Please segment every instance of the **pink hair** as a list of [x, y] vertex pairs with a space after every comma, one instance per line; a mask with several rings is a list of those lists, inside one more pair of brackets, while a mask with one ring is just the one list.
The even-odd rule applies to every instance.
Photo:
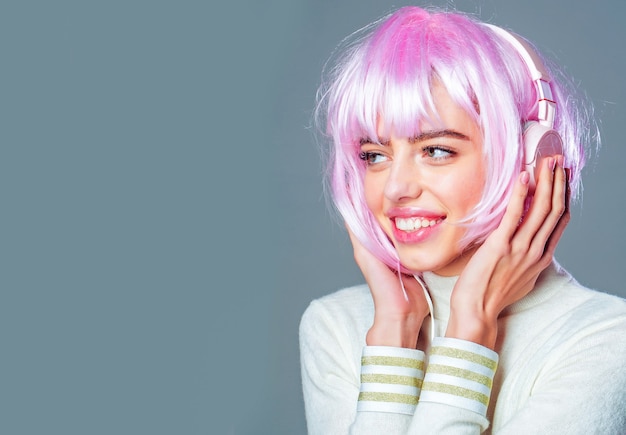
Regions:
[[[521, 138], [524, 122], [537, 119], [537, 96], [527, 68], [515, 50], [490, 29], [471, 17], [456, 13], [423, 10], [417, 7], [404, 7], [352, 35], [338, 54], [334, 68], [327, 70], [328, 82], [320, 88], [318, 95], [317, 118], [325, 121], [327, 133], [332, 143], [327, 173], [334, 203], [352, 232], [377, 257], [391, 267], [398, 268], [399, 262], [395, 249], [370, 212], [365, 202], [363, 189], [364, 163], [359, 157], [361, 138], [377, 138], [377, 123], [382, 114], [388, 132], [392, 125], [396, 135], [408, 137], [418, 136], [420, 121], [436, 115], [431, 91], [434, 80], [443, 85], [453, 100], [477, 122], [483, 134], [483, 150], [487, 168], [485, 188], [480, 201], [462, 223], [468, 227], [464, 245], [481, 242], [499, 225], [523, 162]], [[573, 95], [554, 79], [556, 68], [551, 68], [553, 79], [551, 86], [557, 104], [555, 128], [563, 137], [565, 165], [571, 169], [570, 187], [574, 198], [579, 190], [580, 172], [584, 164], [584, 145], [589, 139], [590, 120], [585, 112], [577, 109]]]

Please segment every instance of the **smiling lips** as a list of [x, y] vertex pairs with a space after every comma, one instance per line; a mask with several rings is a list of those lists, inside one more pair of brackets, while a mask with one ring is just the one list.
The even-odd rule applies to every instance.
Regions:
[[395, 220], [395, 225], [399, 230], [406, 231], [413, 231], [417, 230], [421, 228], [425, 228], [434, 226], [443, 220], [440, 218], [436, 219], [432, 219], [417, 217], [405, 218], [397, 217]]
[[424, 241], [434, 234], [439, 227], [439, 224], [445, 220], [445, 216], [437, 216], [433, 215], [425, 216], [417, 216], [413, 212], [411, 217], [406, 213], [397, 213], [397, 216], [390, 216], [395, 240], [401, 243], [419, 243]]

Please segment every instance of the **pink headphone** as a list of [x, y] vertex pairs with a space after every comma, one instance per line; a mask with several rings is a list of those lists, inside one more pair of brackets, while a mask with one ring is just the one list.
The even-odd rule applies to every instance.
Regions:
[[494, 25], [485, 24], [491, 29], [514, 47], [526, 65], [537, 90], [539, 111], [538, 112], [539, 121], [530, 121], [525, 124], [523, 135], [525, 169], [530, 175], [530, 188], [534, 190], [536, 183], [535, 169], [541, 157], [562, 154], [563, 150], [562, 140], [558, 132], [553, 129], [556, 109], [556, 103], [553, 98], [550, 83], [551, 79], [541, 59], [528, 43], [522, 38]]

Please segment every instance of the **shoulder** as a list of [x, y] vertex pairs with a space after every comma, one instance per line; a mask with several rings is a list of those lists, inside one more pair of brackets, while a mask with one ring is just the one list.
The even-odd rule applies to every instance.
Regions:
[[612, 360], [620, 365], [626, 364], [626, 300], [617, 296], [584, 287], [580, 284], [566, 271], [557, 264], [541, 280], [541, 285], [549, 296], [531, 312], [526, 320], [532, 320], [547, 334], [552, 336], [555, 341], [549, 340], [555, 348], [567, 349], [567, 353], [578, 352], [589, 361], [597, 360], [602, 361], [602, 365], [609, 366], [605, 358], [607, 352], [612, 354]]
[[373, 317], [374, 309], [373, 303], [369, 289], [365, 284], [355, 286], [346, 288], [312, 301], [307, 308], [302, 316], [300, 328], [305, 329], [312, 327], [318, 327], [323, 324], [342, 325], [343, 329], [352, 326], [358, 326], [371, 321]]
[[318, 383], [320, 379], [326, 379], [332, 374], [334, 378], [348, 380], [353, 389], [358, 389], [360, 360], [366, 334], [372, 323], [374, 311], [371, 295], [366, 285], [361, 285], [344, 289], [312, 301], [302, 316], [299, 332], [300, 353], [305, 392], [309, 381]]
[[552, 266], [547, 269], [539, 276], [534, 290], [524, 299], [512, 307], [513, 312], [523, 311], [530, 308], [536, 311], [540, 311], [547, 319], [556, 319], [571, 316], [579, 317], [579, 321], [585, 319], [593, 321], [607, 317], [626, 318], [626, 300], [620, 297], [586, 287], [577, 282], [570, 274], [555, 261]]
[[553, 299], [553, 304], [559, 304], [569, 309], [570, 313], [578, 317], [581, 322], [587, 320], [593, 323], [607, 319], [612, 319], [614, 324], [621, 324], [626, 328], [626, 300], [618, 296], [597, 290], [588, 288], [580, 284], [566, 271], [557, 264], [555, 268], [554, 278], [551, 283], [559, 288]]
[[303, 314], [300, 324], [300, 338], [301, 346], [311, 345], [329, 347], [333, 347], [332, 343], [344, 349], [353, 348], [354, 352], [359, 354], [365, 342], [365, 336], [373, 321], [374, 309], [370, 291], [366, 284], [346, 288], [312, 301]]
[[552, 301], [551, 308], [555, 316], [547, 331], [552, 331], [552, 335], [539, 349], [546, 350], [545, 363], [537, 377], [534, 389], [539, 394], [545, 389], [561, 387], [563, 391], [575, 391], [578, 397], [580, 408], [585, 407], [587, 419], [576, 418], [572, 413], [572, 420], [577, 422], [580, 433], [622, 433], [626, 420], [625, 408], [626, 392], [626, 372], [623, 368], [626, 364], [626, 300], [617, 296], [584, 287], [570, 277], [559, 289]]
[[584, 287], [573, 281], [561, 290], [558, 298], [564, 306], [569, 307], [568, 311], [562, 314], [563, 324], [561, 331], [570, 331], [572, 342], [585, 342], [590, 348], [598, 351], [597, 356], [613, 349], [617, 352], [614, 356], [620, 358], [622, 362], [626, 364], [626, 300], [617, 296]]
[[[595, 361], [606, 367], [610, 366], [611, 362], [601, 361], [608, 351], [614, 355], [612, 362], [626, 363], [626, 301], [620, 297], [587, 288], [578, 283], [572, 276], [556, 263], [541, 274], [533, 291], [523, 299], [512, 306], [502, 320], [504, 333], [502, 337], [503, 363], [508, 359], [508, 351], [517, 358], [534, 358], [546, 362], [550, 360], [557, 364], [564, 363], [569, 355], [573, 361]], [[525, 351], [525, 357], [518, 353]]]

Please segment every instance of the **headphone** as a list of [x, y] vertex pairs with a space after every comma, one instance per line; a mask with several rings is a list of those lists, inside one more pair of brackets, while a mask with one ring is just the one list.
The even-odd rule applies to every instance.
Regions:
[[538, 121], [528, 121], [524, 126], [523, 137], [525, 170], [530, 174], [529, 188], [533, 191], [536, 186], [536, 171], [539, 161], [544, 157], [563, 153], [563, 146], [561, 137], [557, 131], [553, 129], [557, 102], [553, 98], [550, 84], [551, 78], [539, 56], [529, 44], [522, 38], [494, 25], [485, 24], [503, 39], [510, 43], [518, 53], [527, 67], [537, 90], [538, 102]]

